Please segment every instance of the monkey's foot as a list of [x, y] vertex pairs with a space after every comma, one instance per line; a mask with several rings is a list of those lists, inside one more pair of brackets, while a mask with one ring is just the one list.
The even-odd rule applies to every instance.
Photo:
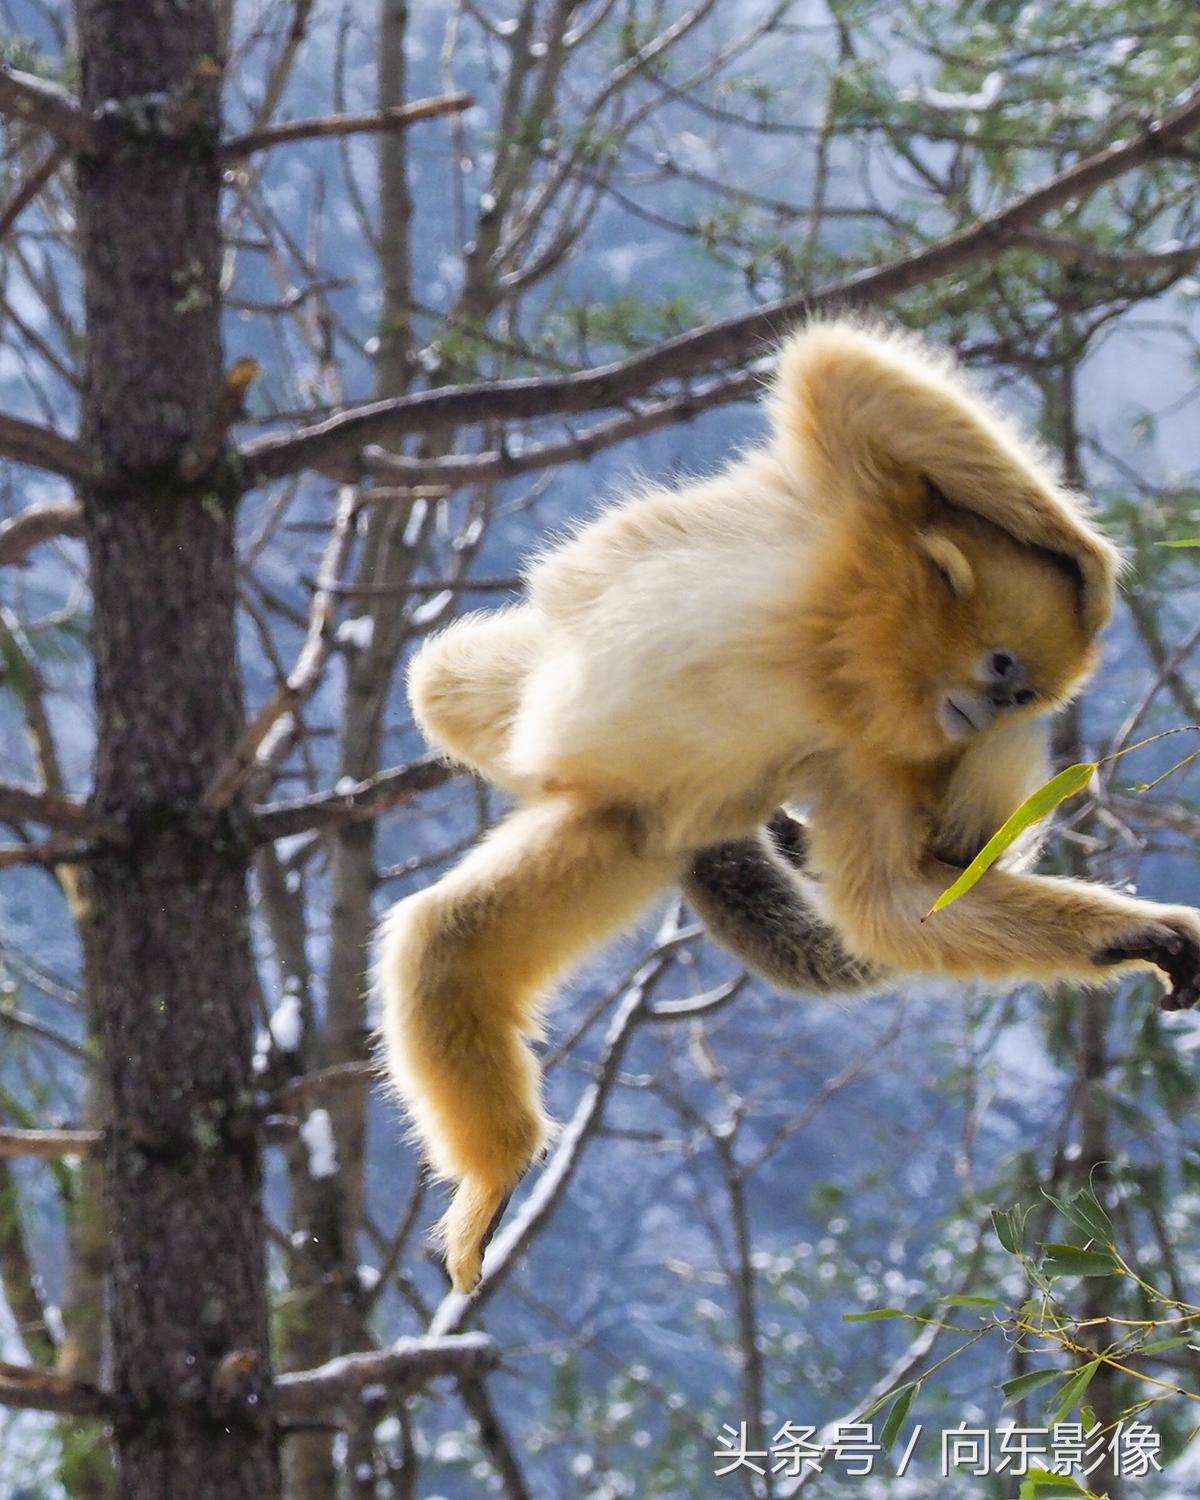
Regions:
[[1200, 941], [1192, 932], [1164, 923], [1151, 922], [1119, 936], [1115, 942], [1094, 954], [1096, 964], [1106, 965], [1136, 960], [1149, 962], [1161, 970], [1170, 984], [1160, 1002], [1163, 1011], [1176, 1011], [1190, 1008], [1200, 1002]]
[[466, 1295], [474, 1290], [481, 1277], [483, 1256], [507, 1208], [513, 1189], [495, 1190], [469, 1179], [459, 1186], [440, 1228], [444, 1247], [446, 1267], [454, 1289]]

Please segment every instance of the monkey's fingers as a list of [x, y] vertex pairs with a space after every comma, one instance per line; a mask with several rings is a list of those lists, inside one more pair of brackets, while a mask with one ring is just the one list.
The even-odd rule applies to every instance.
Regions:
[[1151, 963], [1162, 971], [1168, 980], [1168, 987], [1160, 1002], [1163, 1011], [1176, 1011], [1190, 1008], [1200, 1002], [1200, 942], [1192, 933], [1166, 923], [1150, 922], [1121, 936], [1094, 956], [1097, 963], [1103, 965], [1139, 960]]

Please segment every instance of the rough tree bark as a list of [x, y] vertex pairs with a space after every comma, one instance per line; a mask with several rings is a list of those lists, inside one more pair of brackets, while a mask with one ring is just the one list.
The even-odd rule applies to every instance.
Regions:
[[238, 840], [236, 811], [212, 827], [198, 827], [191, 810], [236, 737], [242, 719], [234, 631], [233, 486], [217, 456], [189, 481], [185, 455], [210, 440], [223, 384], [218, 281], [219, 110], [215, 88], [172, 119], [171, 100], [194, 100], [219, 49], [215, 0], [80, 0], [77, 10], [84, 108], [106, 118], [103, 149], [79, 160], [78, 191], [87, 334], [82, 436], [93, 477], [81, 488], [93, 594], [97, 751], [94, 806], [127, 830], [127, 848], [108, 847], [91, 865], [85, 964], [111, 1091], [112, 1119], [105, 1149], [115, 1394], [123, 1412], [114, 1432], [121, 1495], [138, 1500], [268, 1500], [279, 1491], [270, 1394], [259, 1147], [250, 1072], [253, 978], [246, 919], [246, 852]]

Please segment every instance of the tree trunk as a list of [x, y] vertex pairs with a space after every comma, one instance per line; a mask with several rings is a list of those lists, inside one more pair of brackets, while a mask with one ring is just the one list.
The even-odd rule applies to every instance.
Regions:
[[222, 385], [219, 289], [219, 112], [215, 96], [173, 139], [158, 114], [163, 101], [193, 96], [218, 48], [215, 0], [78, 0], [83, 106], [115, 122], [105, 151], [80, 161], [78, 191], [87, 337], [82, 433], [95, 478], [82, 491], [92, 581], [97, 731], [95, 807], [128, 830], [128, 848], [108, 848], [91, 865], [85, 963], [113, 1106], [105, 1156], [110, 1255], [113, 1385], [122, 1413], [115, 1430], [119, 1493], [130, 1500], [268, 1500], [279, 1491], [271, 1404], [257, 1122], [250, 1069], [253, 975], [246, 920], [246, 853], [237, 837], [236, 814], [199, 827], [191, 810], [234, 741], [242, 721], [235, 643], [234, 487], [213, 463], [198, 481], [181, 478], [183, 455], [212, 433]]

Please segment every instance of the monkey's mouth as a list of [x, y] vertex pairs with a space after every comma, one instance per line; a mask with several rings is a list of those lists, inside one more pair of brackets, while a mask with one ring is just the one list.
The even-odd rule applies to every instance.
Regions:
[[953, 740], [962, 739], [983, 731], [990, 726], [995, 714], [994, 707], [987, 701], [962, 690], [944, 695], [939, 704], [937, 714], [939, 724], [948, 737]]

